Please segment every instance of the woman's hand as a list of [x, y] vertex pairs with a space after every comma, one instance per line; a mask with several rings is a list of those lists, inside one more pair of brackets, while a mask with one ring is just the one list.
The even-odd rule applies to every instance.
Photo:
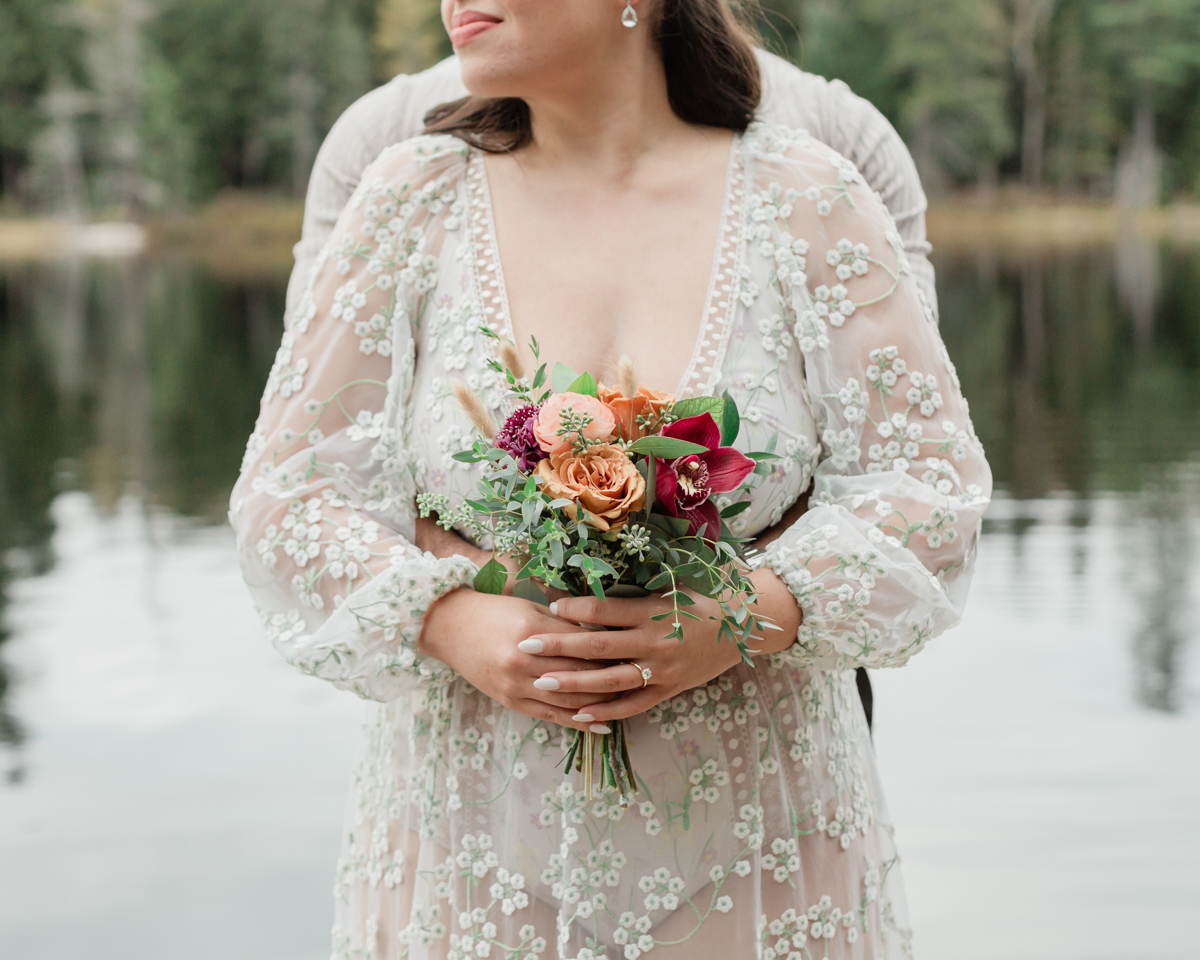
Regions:
[[618, 696], [616, 692], [598, 697], [595, 693], [570, 693], [536, 682], [549, 668], [556, 677], [569, 677], [577, 673], [598, 671], [609, 666], [570, 656], [534, 656], [523, 642], [531, 635], [548, 638], [568, 631], [577, 632], [579, 626], [552, 616], [545, 607], [517, 598], [482, 594], [467, 588], [458, 588], [435, 602], [427, 612], [417, 649], [449, 666], [484, 694], [509, 709], [536, 718], [583, 730], [589, 729], [589, 723], [572, 720], [582, 706]]
[[[483, 550], [469, 542], [454, 530], [444, 530], [436, 521], [437, 514], [427, 517], [418, 517], [415, 524], [414, 544], [423, 551], [429, 552], [441, 558], [457, 555], [464, 556], [480, 567], [493, 558], [492, 552]], [[519, 568], [514, 558], [501, 555], [496, 557], [514, 577]], [[505, 595], [511, 596], [514, 581], [511, 575], [504, 589]]]
[[[696, 605], [685, 608], [701, 620], [681, 619], [684, 640], [665, 639], [669, 621], [650, 619], [671, 609], [670, 601], [658, 596], [634, 599], [565, 598], [551, 607], [562, 620], [622, 628], [609, 631], [535, 632], [520, 647], [547, 663], [538, 682], [565, 695], [580, 698], [580, 708], [572, 720], [597, 732], [606, 732], [604, 722], [634, 716], [684, 691], [701, 686], [742, 661], [735, 643], [718, 639], [721, 608], [715, 600], [695, 596]], [[768, 617], [781, 629], [768, 631], [755, 643], [754, 656], [781, 651], [794, 642], [800, 623], [800, 610], [785, 584], [770, 570], [758, 570], [752, 576], [760, 596], [751, 609], [760, 616]], [[600, 669], [559, 671], [553, 664], [561, 658], [611, 663]], [[651, 675], [647, 682], [638, 667], [650, 669]]]

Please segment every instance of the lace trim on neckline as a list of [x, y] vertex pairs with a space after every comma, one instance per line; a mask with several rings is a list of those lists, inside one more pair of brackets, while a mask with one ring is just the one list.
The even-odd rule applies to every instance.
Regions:
[[677, 397], [710, 395], [719, 379], [738, 304], [738, 284], [742, 267], [743, 229], [745, 201], [745, 167], [742, 157], [742, 138], [740, 134], [733, 137], [723, 195], [723, 208], [705, 305], [691, 360], [684, 373], [676, 392]]
[[[738, 283], [742, 267], [742, 246], [745, 200], [745, 168], [742, 156], [742, 135], [735, 134], [730, 149], [723, 192], [721, 217], [704, 309], [696, 336], [692, 356], [674, 393], [679, 398], [708, 394], [718, 381], [738, 303]], [[500, 256], [489, 184], [483, 154], [473, 149], [467, 163], [466, 186], [469, 214], [469, 266], [472, 284], [483, 324], [499, 337], [515, 342], [515, 335]]]
[[483, 323], [494, 333], [516, 342], [508, 305], [508, 299], [499, 254], [488, 180], [481, 155], [473, 149], [467, 163], [466, 185], [469, 214], [468, 247], [471, 279]]

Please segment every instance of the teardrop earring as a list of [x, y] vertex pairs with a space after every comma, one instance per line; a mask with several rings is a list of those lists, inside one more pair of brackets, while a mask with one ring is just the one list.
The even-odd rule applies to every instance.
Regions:
[[631, 0], [627, 0], [626, 6], [621, 16], [621, 23], [626, 27], [632, 29], [638, 24], [638, 16], [632, 5]]

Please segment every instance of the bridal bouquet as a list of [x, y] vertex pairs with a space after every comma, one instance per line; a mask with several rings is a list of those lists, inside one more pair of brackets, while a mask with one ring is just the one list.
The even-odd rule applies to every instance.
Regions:
[[[491, 367], [508, 382], [513, 409], [499, 428], [478, 396], [460, 381], [454, 392], [481, 435], [470, 448], [454, 454], [456, 461], [487, 464], [476, 497], [454, 508], [445, 495], [423, 493], [416, 498], [422, 517], [435, 511], [443, 528], [458, 527], [479, 541], [490, 540], [494, 557], [480, 569], [473, 585], [477, 591], [502, 594], [511, 575], [498, 556], [515, 559], [514, 595], [545, 604], [547, 586], [573, 596], [630, 597], [660, 593], [672, 606], [652, 619], [664, 621], [667, 636], [683, 640], [683, 619], [695, 619], [693, 593], [717, 600], [721, 613], [718, 639], [735, 643], [746, 663], [753, 634], [775, 626], [749, 610], [756, 591], [738, 561], [744, 540], [733, 536], [723, 522], [750, 506], [744, 501], [718, 509], [715, 496], [735, 490], [751, 472], [767, 473], [772, 451], [744, 455], [730, 446], [739, 431], [740, 415], [729, 396], [680, 399], [641, 387], [627, 357], [618, 363], [618, 387], [608, 388], [558, 362], [548, 376], [545, 362], [528, 379], [512, 343], [503, 343]], [[565, 761], [582, 772], [589, 797], [596, 786], [617, 789], [622, 805], [637, 788], [620, 720], [608, 735], [576, 732]]]

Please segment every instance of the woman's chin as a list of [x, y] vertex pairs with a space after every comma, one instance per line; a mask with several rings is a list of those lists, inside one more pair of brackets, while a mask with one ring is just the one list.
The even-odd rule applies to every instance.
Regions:
[[[513, 82], [513, 78], [508, 74], [495, 68], [494, 62], [471, 62], [472, 58], [459, 53], [463, 85], [472, 96], [487, 98], [502, 98], [522, 96], [519, 84]], [[479, 61], [492, 59], [480, 57]]]

